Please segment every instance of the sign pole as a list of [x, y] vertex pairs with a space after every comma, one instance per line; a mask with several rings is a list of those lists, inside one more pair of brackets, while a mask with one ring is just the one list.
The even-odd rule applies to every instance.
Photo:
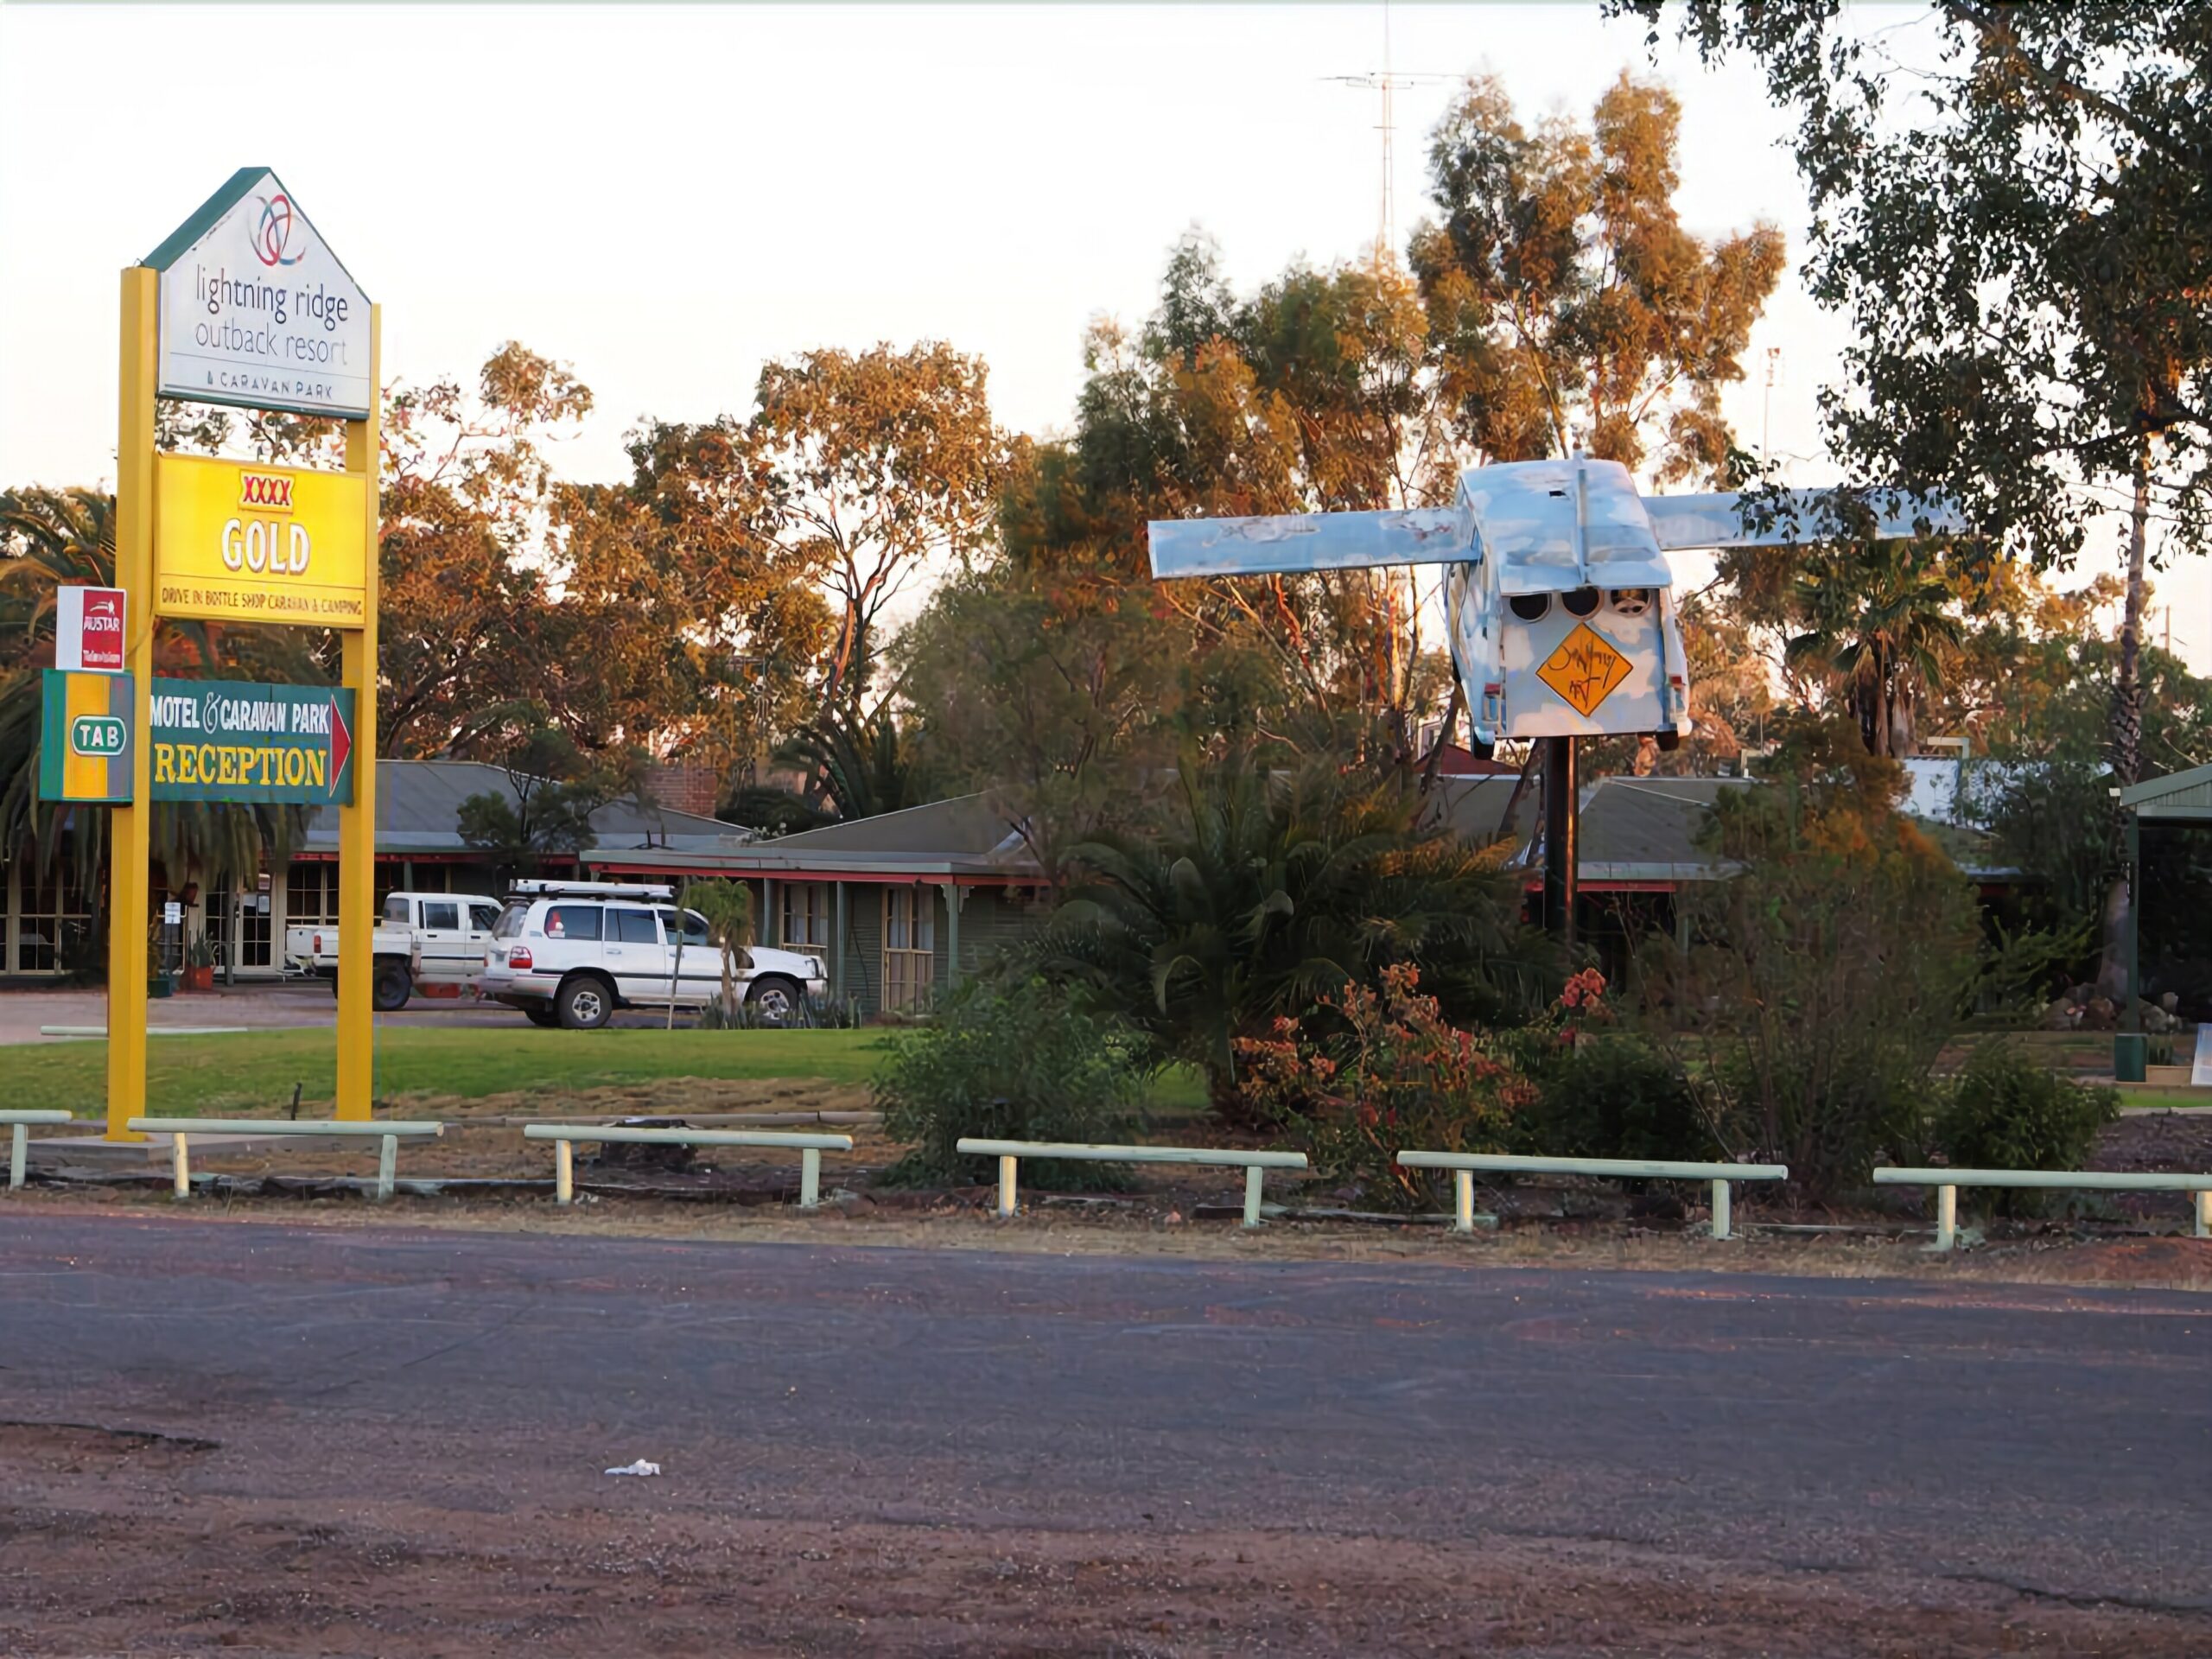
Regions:
[[372, 1115], [374, 849], [377, 792], [376, 765], [379, 493], [381, 466], [380, 306], [371, 305], [368, 351], [368, 414], [346, 423], [346, 468], [365, 478], [365, 577], [360, 626], [343, 632], [341, 683], [354, 692], [355, 741], [352, 803], [340, 807], [339, 939], [335, 1117], [341, 1121], [368, 1121]]
[[[116, 582], [126, 594], [126, 666], [131, 677], [131, 731], [138, 740], [149, 729], [154, 674], [154, 464], [159, 271], [140, 265], [122, 272], [116, 518]], [[142, 1141], [126, 1127], [130, 1118], [145, 1112], [151, 836], [149, 744], [136, 740], [128, 744], [132, 785], [130, 802], [110, 810], [107, 1140]]]

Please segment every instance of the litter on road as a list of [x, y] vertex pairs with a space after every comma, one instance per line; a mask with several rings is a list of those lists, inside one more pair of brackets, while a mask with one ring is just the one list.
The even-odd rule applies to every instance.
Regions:
[[660, 1465], [640, 1459], [627, 1465], [607, 1469], [604, 1472], [609, 1476], [656, 1477], [662, 1473]]

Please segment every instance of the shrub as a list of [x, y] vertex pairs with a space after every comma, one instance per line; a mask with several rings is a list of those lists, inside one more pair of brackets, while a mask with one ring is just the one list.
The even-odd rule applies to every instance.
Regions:
[[1681, 1065], [1643, 1038], [1630, 1033], [1592, 1033], [1558, 1052], [1535, 1072], [1536, 1097], [1516, 1119], [1515, 1149], [1533, 1155], [1690, 1160], [1713, 1160], [1725, 1154]]
[[[1042, 980], [999, 982], [966, 981], [939, 1004], [932, 1024], [888, 1039], [874, 1091], [889, 1136], [914, 1144], [882, 1179], [889, 1185], [980, 1184], [993, 1178], [992, 1160], [958, 1154], [954, 1145], [962, 1136], [1093, 1142], [1116, 1140], [1142, 1099], [1151, 1075], [1141, 1039], [1110, 1020], [1078, 1009]], [[1024, 1178], [1033, 1184], [1076, 1190], [1117, 1185], [1121, 1177], [1111, 1165], [1024, 1160]]]
[[2044, 1067], [2002, 1037], [1979, 1043], [1947, 1091], [1933, 1124], [1936, 1145], [1953, 1166], [2046, 1170], [2079, 1169], [2090, 1152], [2099, 1128], [2117, 1116], [2119, 1096], [2112, 1087], [2084, 1084]]
[[1793, 1180], [1816, 1200], [1864, 1183], [1878, 1151], [1911, 1143], [1928, 1109], [1932, 1065], [1973, 987], [1979, 938], [1973, 890], [1937, 845], [1897, 810], [1905, 780], [1896, 763], [1867, 755], [1849, 724], [1802, 732], [1778, 759], [1771, 781], [1718, 799], [1708, 846], [1738, 869], [1729, 880], [1694, 884], [1683, 898], [1693, 947], [1685, 954], [1658, 943], [1666, 967], [1651, 976], [1651, 995], [1672, 1027], [1670, 1039], [1730, 1148], [1789, 1165]]
[[1324, 1178], [1357, 1182], [1364, 1200], [1395, 1208], [1415, 1209], [1435, 1204], [1443, 1178], [1438, 1172], [1402, 1169], [1394, 1162], [1402, 1148], [1474, 1152], [1503, 1150], [1513, 1136], [1515, 1115], [1534, 1098], [1534, 1090], [1516, 1065], [1487, 1052], [1474, 1035], [1446, 1021], [1435, 998], [1418, 994], [1418, 970], [1409, 963], [1382, 968], [1378, 989], [1354, 984], [1322, 996], [1306, 1026], [1287, 1018], [1276, 1020], [1272, 1039], [1238, 1039], [1239, 1085], [1255, 1119], [1285, 1121]]
[[1039, 969], [1146, 1034], [1160, 1061], [1185, 1061], [1205, 1072], [1211, 1104], [1224, 1122], [1269, 1128], [1281, 1120], [1250, 1116], [1258, 1097], [1239, 1087], [1237, 1047], [1357, 985], [1374, 991], [1389, 966], [1418, 963], [1424, 984], [1462, 1017], [1494, 1017], [1540, 1006], [1549, 952], [1520, 925], [1520, 892], [1495, 853], [1468, 845], [1428, 815], [1418, 795], [1386, 782], [1362, 781], [1326, 767], [1277, 775], [1243, 755], [1206, 763], [1186, 756], [1169, 804], [1146, 833], [1101, 837], [1071, 851], [1082, 875], [1035, 948]]

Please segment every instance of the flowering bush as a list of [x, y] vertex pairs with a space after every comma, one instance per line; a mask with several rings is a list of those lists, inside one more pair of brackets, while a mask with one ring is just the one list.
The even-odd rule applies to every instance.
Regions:
[[[1535, 1100], [1535, 1087], [1517, 1065], [1492, 1053], [1478, 1037], [1445, 1020], [1435, 998], [1419, 994], [1417, 968], [1399, 963], [1382, 969], [1379, 988], [1352, 986], [1323, 997], [1305, 1022], [1279, 1018], [1270, 1038], [1238, 1039], [1239, 1087], [1256, 1117], [1286, 1121], [1324, 1177], [1357, 1182], [1365, 1201], [1412, 1209], [1434, 1201], [1433, 1172], [1402, 1170], [1393, 1160], [1402, 1147], [1471, 1152], [1503, 1150], [1510, 1141], [1516, 1113]], [[1602, 976], [1576, 975], [1547, 1027], [1552, 1041], [1572, 1040], [1571, 1019], [1601, 1014]]]

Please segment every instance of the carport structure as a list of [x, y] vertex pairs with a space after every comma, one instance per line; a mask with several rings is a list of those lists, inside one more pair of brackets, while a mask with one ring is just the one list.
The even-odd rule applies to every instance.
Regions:
[[2212, 764], [2152, 779], [2118, 791], [2125, 837], [2125, 867], [2129, 894], [2124, 944], [2128, 989], [2115, 1052], [2115, 1072], [2124, 1080], [2140, 1080], [2145, 1057], [2139, 1004], [2145, 993], [2176, 993], [2183, 1013], [2195, 1019], [2212, 1017]]

